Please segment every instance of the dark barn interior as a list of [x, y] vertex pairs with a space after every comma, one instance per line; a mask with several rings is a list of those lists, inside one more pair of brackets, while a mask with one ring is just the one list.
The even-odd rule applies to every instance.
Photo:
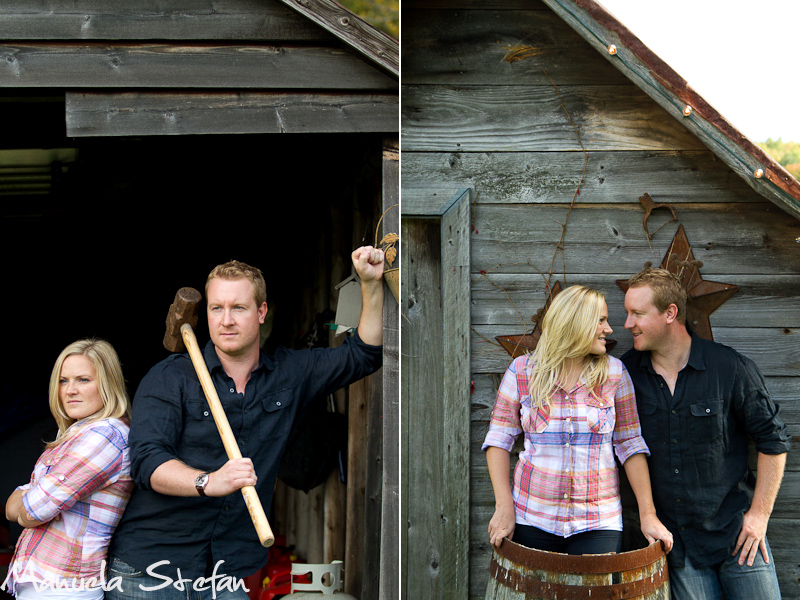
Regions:
[[[60, 350], [76, 339], [95, 336], [111, 341], [119, 353], [131, 396], [147, 370], [168, 354], [162, 345], [165, 316], [177, 290], [185, 285], [203, 290], [206, 275], [215, 265], [234, 258], [262, 268], [267, 284], [271, 333], [264, 346], [306, 347], [314, 323], [333, 320], [330, 311], [335, 284], [350, 274], [349, 251], [354, 244], [374, 243], [373, 203], [379, 198], [381, 182], [381, 137], [372, 134], [171, 136], [131, 138], [66, 138], [63, 98], [46, 96], [40, 89], [35, 96], [0, 100], [0, 115], [5, 131], [0, 142], [1, 250], [10, 269], [4, 287], [17, 340], [4, 345], [3, 360], [6, 370], [0, 403], [0, 497], [6, 499], [16, 486], [26, 482], [45, 440], [53, 439], [55, 432], [47, 401], [49, 373]], [[31, 149], [39, 154], [39, 166], [22, 165], [16, 157]], [[196, 333], [202, 346], [209, 338], [202, 314]], [[12, 545], [20, 529], [14, 523], [0, 545]], [[67, 163], [46, 158], [69, 156]]]

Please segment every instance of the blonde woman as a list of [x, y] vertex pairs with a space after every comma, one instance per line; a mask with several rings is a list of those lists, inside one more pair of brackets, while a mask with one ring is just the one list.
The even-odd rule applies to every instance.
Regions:
[[[648, 541], [663, 540], [670, 550], [673, 537], [656, 516], [645, 455], [650, 453], [641, 435], [632, 383], [621, 361], [606, 354], [606, 338], [612, 331], [603, 294], [577, 284], [556, 295], [544, 317], [542, 333], [535, 352], [514, 359], [501, 382], [484, 445], [497, 507], [488, 527], [491, 544], [499, 547], [504, 537], [531, 548], [571, 554], [595, 554], [621, 551], [622, 514], [615, 454], [623, 465], [637, 499], [643, 532]], [[513, 486], [509, 479], [511, 452], [520, 433], [524, 434], [524, 446], [514, 472]]]
[[113, 347], [105, 341], [88, 339], [75, 342], [61, 352], [52, 371], [49, 389], [50, 409], [58, 425], [58, 435], [46, 448], [36, 464], [29, 483], [16, 489], [6, 503], [6, 517], [23, 527], [4, 588], [8, 587], [18, 599], [37, 598], [66, 598], [96, 600], [103, 599], [102, 570], [112, 532], [118, 523], [132, 490], [128, 452], [129, 402], [119, 360]]

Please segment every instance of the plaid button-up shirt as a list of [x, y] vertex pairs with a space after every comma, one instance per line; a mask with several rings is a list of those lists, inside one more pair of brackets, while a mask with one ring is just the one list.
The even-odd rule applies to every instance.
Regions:
[[512, 362], [501, 383], [483, 447], [495, 446], [511, 452], [519, 434], [524, 431], [524, 446], [515, 469], [512, 489], [517, 523], [531, 525], [549, 533], [565, 537], [590, 530], [622, 530], [622, 516], [618, 474], [614, 453], [622, 463], [636, 453], [650, 454], [641, 433], [632, 383], [620, 360], [609, 356], [609, 376], [595, 398], [581, 380], [569, 392], [558, 387], [549, 406], [532, 412], [528, 387], [532, 365], [528, 356], [520, 356]]
[[26, 491], [23, 501], [24, 510], [34, 519], [47, 522], [37, 527], [25, 528], [18, 540], [8, 579], [13, 591], [17, 584], [27, 582], [50, 586], [66, 583], [70, 587], [88, 583], [92, 577], [99, 586], [102, 562], [106, 559], [111, 535], [121, 517], [133, 489], [128, 452], [128, 425], [117, 419], [106, 419], [82, 427], [79, 433], [56, 447], [45, 450], [35, 465], [30, 483], [18, 488]]

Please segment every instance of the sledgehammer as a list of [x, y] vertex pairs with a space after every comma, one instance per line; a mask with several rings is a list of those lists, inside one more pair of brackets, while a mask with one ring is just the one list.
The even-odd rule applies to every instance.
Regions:
[[[202, 298], [200, 292], [193, 288], [182, 288], [177, 292], [174, 302], [170, 307], [166, 322], [167, 327], [164, 339], [164, 347], [171, 352], [181, 352], [187, 349], [206, 397], [228, 458], [239, 460], [242, 456], [230, 426], [197, 342], [193, 329], [197, 324], [199, 304]], [[241, 490], [260, 542], [265, 547], [270, 547], [274, 542], [274, 536], [254, 486], [244, 486]]]

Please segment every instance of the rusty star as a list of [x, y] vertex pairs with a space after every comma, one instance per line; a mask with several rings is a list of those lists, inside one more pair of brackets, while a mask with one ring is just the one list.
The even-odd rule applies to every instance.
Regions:
[[[695, 333], [704, 339], [713, 340], [713, 336], [709, 319], [709, 315], [731, 297], [740, 287], [736, 285], [714, 282], [703, 280], [699, 270], [703, 263], [695, 259], [683, 226], [681, 224], [661, 264], [662, 267], [679, 276], [684, 288], [687, 292], [687, 322]], [[624, 291], [628, 291], [627, 280], [617, 280], [617, 284]]]

